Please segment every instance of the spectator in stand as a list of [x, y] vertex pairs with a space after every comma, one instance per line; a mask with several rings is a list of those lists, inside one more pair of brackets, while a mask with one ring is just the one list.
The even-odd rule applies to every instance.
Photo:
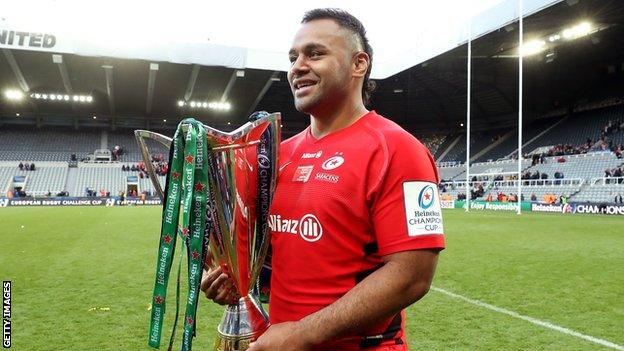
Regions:
[[620, 203], [620, 204], [624, 203], [623, 200], [623, 198], [621, 194], [619, 193], [615, 196], [614, 201], [616, 203]]
[[112, 151], [113, 159], [114, 160], [118, 160], [120, 156], [124, 153], [123, 147], [118, 146], [120, 145], [115, 145]]
[[556, 202], [557, 198], [554, 194], [545, 194], [543, 197], [543, 202], [547, 204], [553, 204]]
[[30, 165], [29, 163], [25, 163], [24, 166], [24, 170], [28, 171], [30, 169]]
[[612, 174], [610, 169], [606, 169], [605, 172], [604, 178], [605, 176], [605, 178], [612, 177]]
[[21, 161], [18, 166], [19, 169], [22, 170], [24, 169], [24, 165]]
[[615, 168], [612, 173], [612, 176], [620, 179], [617, 179], [617, 183], [620, 184], [624, 183], [623, 182], [623, 179], [620, 177], [623, 177], [624, 173], [623, 169], [624, 167], [620, 168]]
[[30, 164], [30, 169], [28, 170], [32, 171], [35, 171], [35, 164], [33, 163]]
[[554, 177], [556, 180], [554, 184], [557, 185], [561, 184], [560, 178], [561, 179], [565, 178], [564, 177], [564, 175], [561, 171], [557, 171], [556, 173], [555, 171]]
[[535, 193], [532, 193], [531, 198], [530, 198], [532, 202], [536, 202], [537, 201], [537, 197]]

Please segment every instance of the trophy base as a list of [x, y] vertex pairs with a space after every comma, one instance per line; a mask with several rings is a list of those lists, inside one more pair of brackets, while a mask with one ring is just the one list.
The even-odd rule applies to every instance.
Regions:
[[253, 341], [251, 337], [245, 339], [237, 340], [232, 340], [224, 339], [219, 336], [215, 341], [214, 347], [213, 351], [243, 351], [248, 349], [251, 342]]
[[239, 299], [238, 304], [227, 306], [226, 310], [218, 327], [217, 339], [215, 341], [213, 351], [243, 351], [249, 349], [249, 344], [262, 334], [269, 327], [268, 316], [255, 296], [248, 295]]

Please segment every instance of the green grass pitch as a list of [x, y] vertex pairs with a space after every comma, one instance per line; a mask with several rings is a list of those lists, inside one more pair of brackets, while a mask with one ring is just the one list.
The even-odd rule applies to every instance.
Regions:
[[[148, 310], [154, 278], [160, 214], [159, 207], [0, 208], [0, 278], [13, 281], [12, 306], [13, 350], [147, 350]], [[624, 218], [586, 215], [526, 214], [448, 210], [444, 212], [447, 249], [442, 252], [433, 286], [620, 345], [624, 343]], [[414, 350], [599, 350], [608, 348], [469, 303], [432, 289], [426, 297], [408, 309], [407, 331], [410, 348]], [[198, 336], [193, 344], [197, 350], [209, 350], [222, 309], [203, 299], [198, 312]], [[170, 327], [174, 299], [170, 297], [165, 325]], [[167, 330], [162, 341], [166, 350]]]

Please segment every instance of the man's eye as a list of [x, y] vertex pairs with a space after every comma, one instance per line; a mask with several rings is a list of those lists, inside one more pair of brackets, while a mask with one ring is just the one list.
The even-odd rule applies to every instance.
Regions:
[[314, 51], [310, 53], [310, 57], [312, 58], [316, 58], [322, 55], [322, 53], [320, 52]]
[[289, 60], [291, 64], [295, 62], [297, 58], [296, 56], [289, 56]]

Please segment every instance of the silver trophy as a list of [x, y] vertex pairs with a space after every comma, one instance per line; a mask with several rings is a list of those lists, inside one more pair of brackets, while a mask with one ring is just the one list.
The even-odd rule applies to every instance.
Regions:
[[[278, 165], [278, 152], [281, 130], [281, 118], [279, 113], [274, 113], [246, 123], [232, 132], [225, 132], [206, 126], [206, 142], [209, 147], [207, 176], [209, 185], [208, 208], [206, 215], [206, 231], [209, 236], [206, 262], [213, 268], [219, 266], [233, 279], [238, 295], [242, 296], [236, 304], [227, 307], [218, 328], [218, 336], [214, 346], [214, 351], [238, 351], [246, 350], [249, 344], [268, 328], [268, 317], [256, 296], [252, 292], [256, 284], [270, 244], [268, 224], [268, 212], [276, 184]], [[151, 156], [145, 141], [150, 138], [170, 148], [171, 138], [151, 131], [137, 130], [135, 135], [140, 147], [145, 164], [145, 168], [154, 186], [156, 192], [162, 201], [164, 197], [162, 188], [151, 164]]]

